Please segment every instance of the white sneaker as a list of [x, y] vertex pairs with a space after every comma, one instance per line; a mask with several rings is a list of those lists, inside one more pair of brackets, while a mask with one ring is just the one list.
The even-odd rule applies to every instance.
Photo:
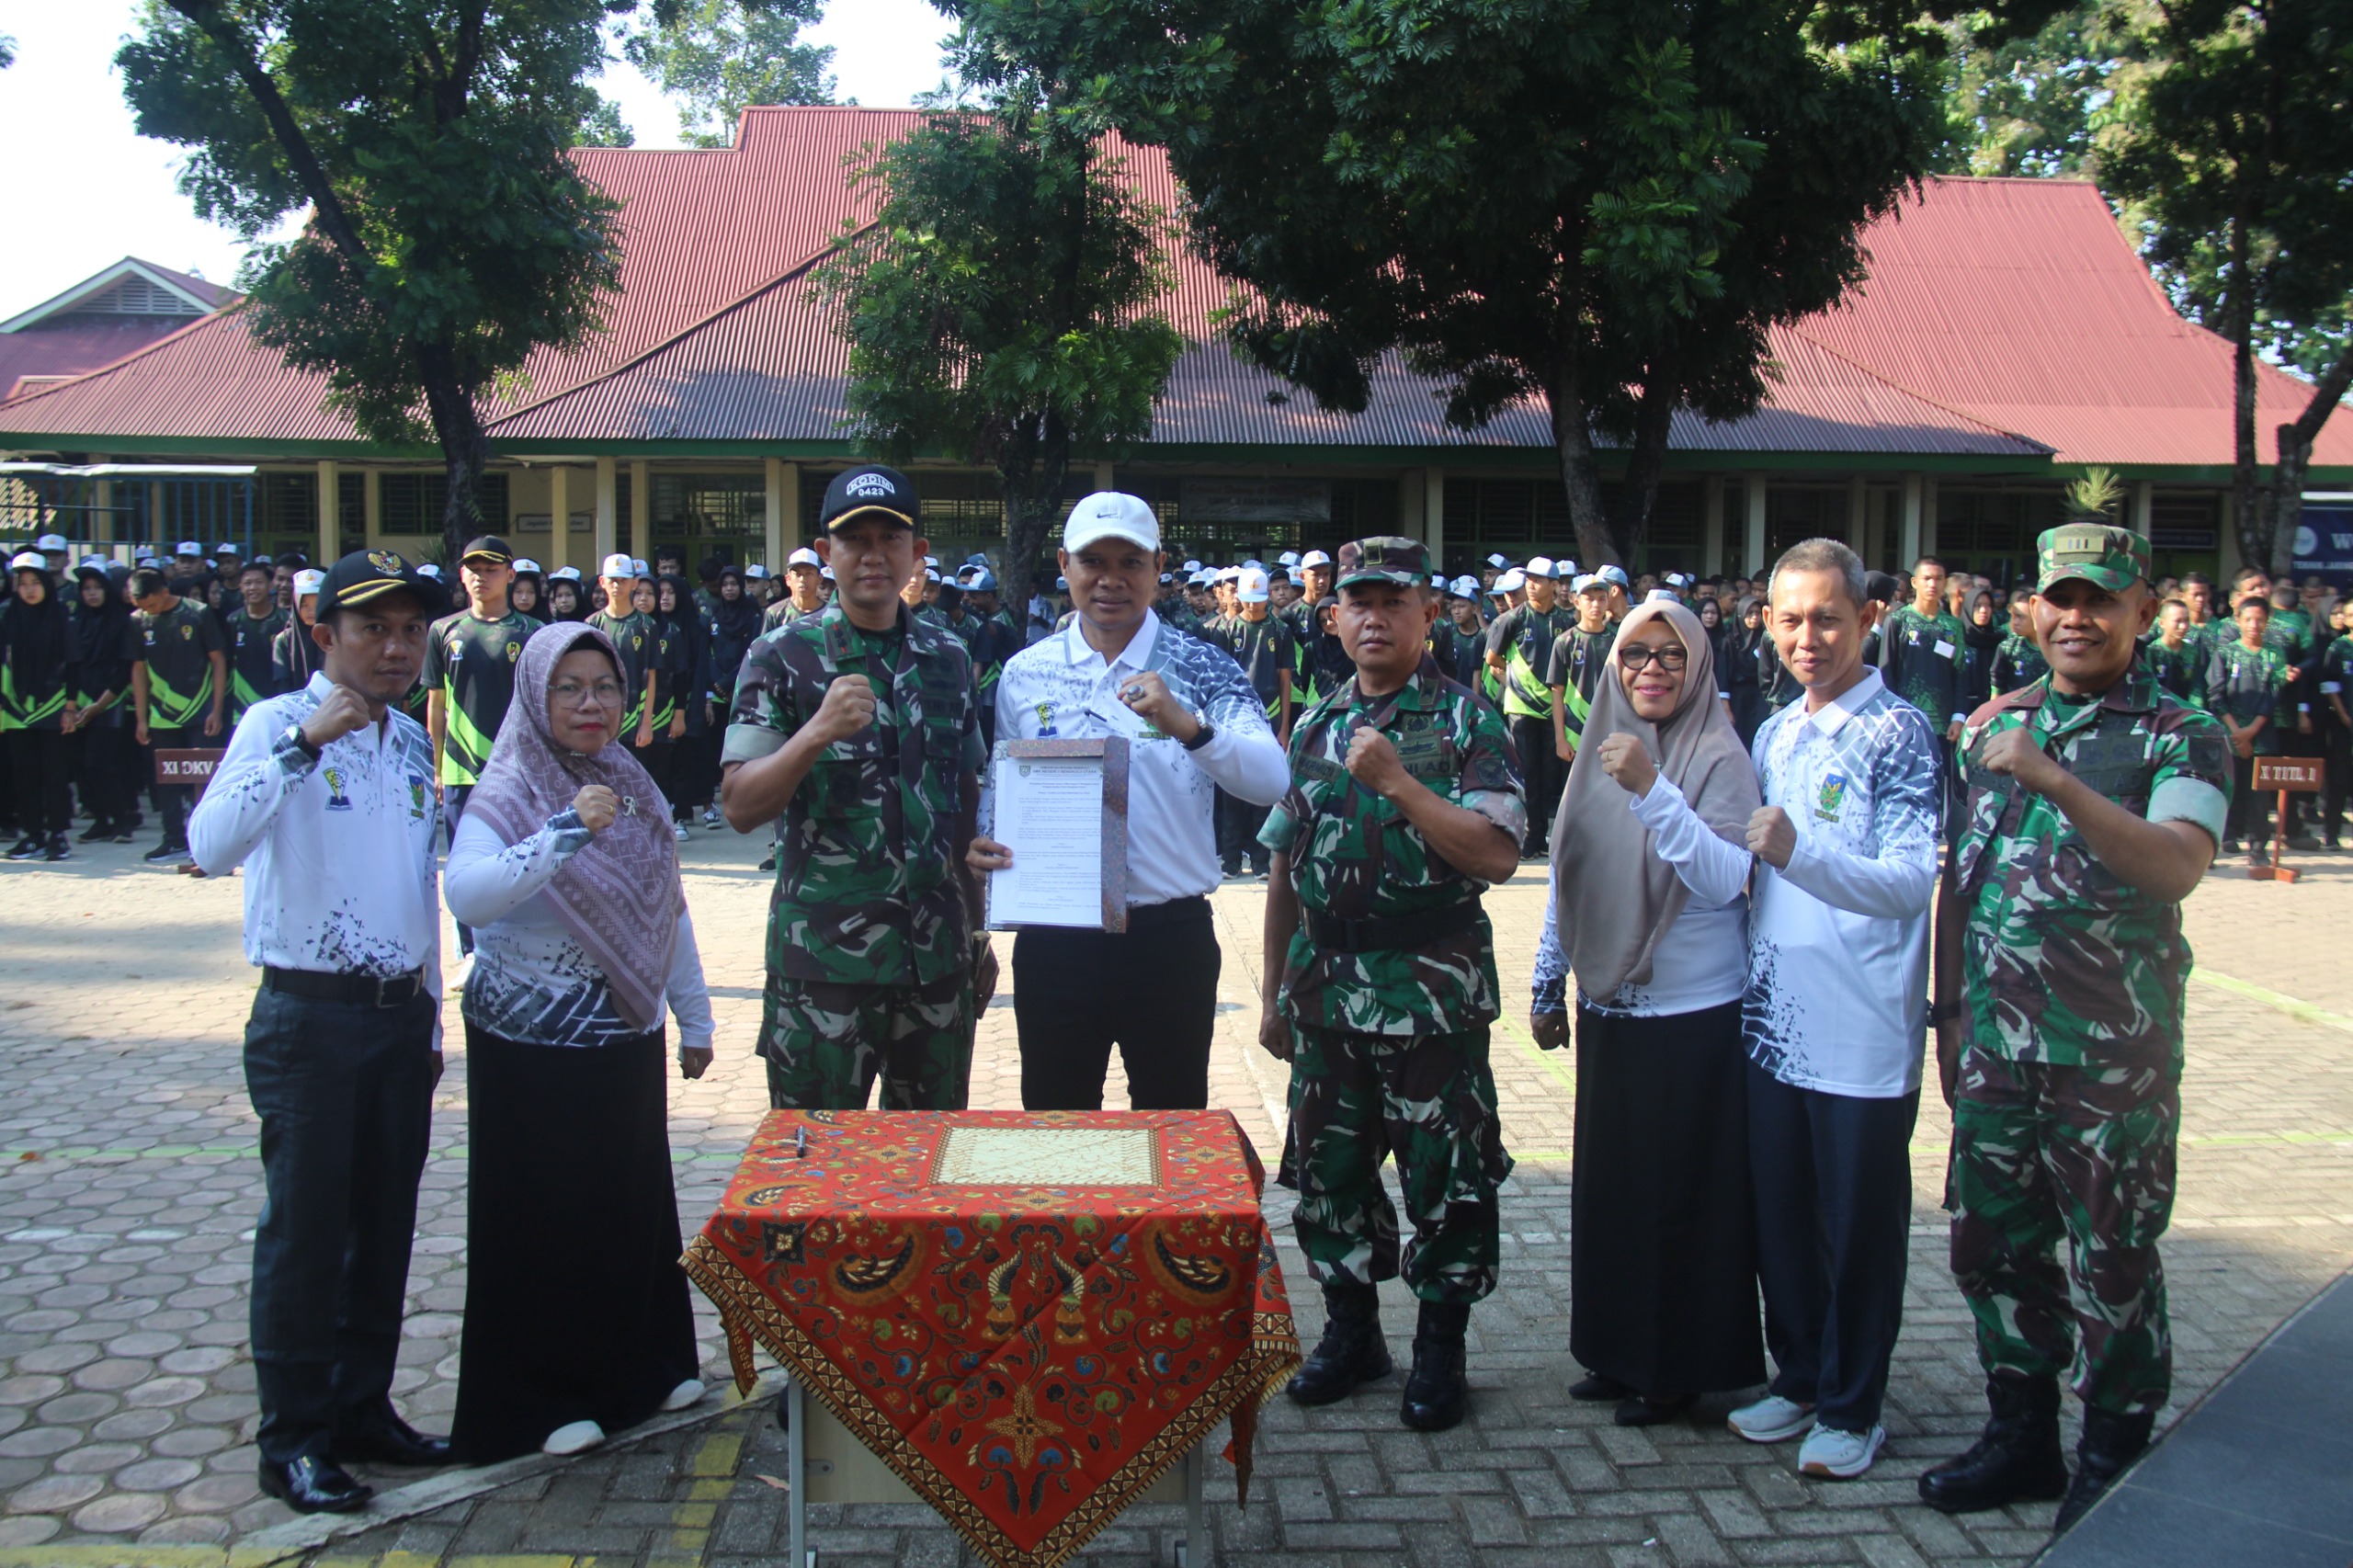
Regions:
[[1752, 1442], [1762, 1444], [1779, 1443], [1805, 1432], [1815, 1426], [1814, 1407], [1769, 1393], [1763, 1399], [1731, 1412], [1726, 1424], [1733, 1433]]
[[674, 823], [674, 837], [680, 842], [688, 841], [689, 835], [688, 828], [683, 824]]
[[606, 1440], [606, 1434], [600, 1426], [594, 1421], [583, 1420], [567, 1424], [554, 1430], [543, 1441], [542, 1453], [554, 1456], [569, 1456], [583, 1452], [600, 1445]]
[[700, 1380], [688, 1379], [677, 1385], [664, 1400], [659, 1408], [665, 1413], [687, 1409], [699, 1403], [706, 1393], [706, 1386]]
[[1799, 1460], [1800, 1473], [1808, 1477], [1828, 1479], [1855, 1479], [1866, 1474], [1887, 1437], [1884, 1426], [1875, 1426], [1867, 1433], [1852, 1433], [1817, 1424], [1802, 1447]]
[[720, 813], [715, 806], [705, 808], [702, 816], [702, 823], [706, 829], [716, 830], [722, 825], [722, 821]]

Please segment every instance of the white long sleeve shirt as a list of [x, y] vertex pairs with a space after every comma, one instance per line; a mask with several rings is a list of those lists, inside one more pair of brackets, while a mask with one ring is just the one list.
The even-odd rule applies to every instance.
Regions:
[[[444, 887], [451, 914], [474, 930], [476, 960], [464, 988], [463, 1015], [471, 1024], [507, 1040], [548, 1046], [593, 1047], [640, 1036], [614, 1010], [604, 974], [579, 944], [545, 893], [546, 883], [592, 836], [569, 809], [527, 838], [511, 846], [479, 815], [461, 816], [449, 858]], [[710, 1048], [715, 1023], [690, 916], [682, 903], [665, 994], [665, 1013], [678, 1017], [680, 1048]]]
[[438, 824], [430, 740], [422, 727], [399, 710], [325, 744], [317, 763], [288, 738], [334, 688], [321, 672], [304, 688], [258, 702], [237, 724], [221, 765], [188, 823], [191, 850], [199, 867], [216, 877], [244, 866], [244, 953], [254, 966], [391, 978], [420, 970], [426, 995], [440, 997], [440, 922], [435, 845]]
[[1894, 1097], [1914, 1092], [1922, 1083], [1931, 902], [1938, 873], [1938, 738], [1928, 718], [1888, 690], [1878, 671], [1867, 669], [1859, 684], [1815, 712], [1793, 703], [1762, 725], [1751, 747], [1767, 803], [1786, 811], [1797, 829], [1798, 846], [1784, 871], [1758, 862], [1751, 925], [1749, 985], [1743, 1008], [1746, 1049], [1758, 1066], [1793, 1086], [1857, 1097]]
[[[1123, 736], [1130, 742], [1127, 897], [1131, 907], [1208, 894], [1221, 881], [1213, 817], [1216, 788], [1256, 804], [1272, 804], [1290, 788], [1289, 764], [1267, 721], [1262, 703], [1230, 653], [1168, 627], [1148, 609], [1142, 625], [1125, 648], [1109, 662], [1087, 643], [1078, 620], [1013, 656], [1005, 665], [997, 688], [997, 740]], [[1119, 700], [1120, 687], [1146, 671], [1159, 674], [1180, 706], [1205, 716], [1217, 733], [1208, 743], [1189, 752]], [[980, 809], [983, 829], [992, 819], [993, 797], [985, 782]]]

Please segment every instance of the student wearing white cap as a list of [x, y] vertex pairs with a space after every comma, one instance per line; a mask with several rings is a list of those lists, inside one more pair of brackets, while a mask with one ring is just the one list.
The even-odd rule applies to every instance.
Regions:
[[606, 608], [585, 618], [612, 641], [622, 662], [622, 673], [628, 695], [620, 737], [624, 744], [641, 751], [653, 744], [652, 720], [655, 700], [657, 673], [654, 667], [654, 629], [651, 617], [639, 611], [634, 603], [638, 579], [642, 575], [642, 564], [623, 553], [606, 556], [599, 574], [606, 596]]
[[45, 569], [54, 577], [62, 577], [71, 560], [71, 550], [68, 542], [62, 535], [48, 533], [38, 537], [33, 549], [45, 557]]
[[[1287, 744], [1295, 704], [1296, 650], [1290, 626], [1271, 615], [1269, 577], [1263, 568], [1244, 567], [1233, 582], [1237, 611], [1212, 636], [1231, 653], [1259, 699], [1278, 741]], [[1270, 851], [1256, 841], [1267, 813], [1267, 806], [1228, 793], [1220, 798], [1220, 859], [1227, 876], [1249, 875], [1262, 878], [1267, 871]]]
[[302, 688], [320, 667], [320, 651], [309, 630], [315, 623], [317, 600], [325, 574], [322, 571], [305, 568], [292, 574], [291, 587], [293, 602], [289, 619], [271, 643], [273, 683], [278, 695]]
[[788, 557], [784, 575], [788, 595], [768, 607], [763, 617], [763, 631], [772, 631], [790, 619], [822, 610], [825, 603], [823, 576], [824, 562], [814, 550], [803, 545], [793, 550]]
[[1485, 660], [1503, 686], [1502, 708], [1519, 756], [1526, 791], [1529, 839], [1523, 849], [1524, 858], [1535, 860], [1547, 858], [1550, 831], [1565, 778], [1565, 769], [1556, 750], [1551, 691], [1544, 683], [1552, 650], [1558, 637], [1574, 624], [1574, 614], [1557, 603], [1556, 568], [1551, 558], [1533, 557], [1524, 568], [1529, 602], [1506, 612], [1489, 628]]
[[[1159, 523], [1146, 502], [1115, 492], [1081, 500], [1066, 523], [1060, 560], [1077, 611], [1070, 626], [1008, 659], [997, 689], [998, 733], [1006, 739], [1123, 737], [1130, 743], [1127, 931], [1028, 927], [1016, 938], [1014, 998], [1023, 1065], [1023, 1104], [1031, 1109], [1099, 1109], [1110, 1049], [1120, 1048], [1134, 1108], [1205, 1108], [1208, 1068], [1221, 959], [1207, 896], [1217, 886], [1212, 796], [1221, 789], [1265, 809], [1288, 787], [1288, 769], [1258, 697], [1226, 653], [1194, 637], [1171, 633], [1150, 605], [1161, 562]], [[976, 837], [969, 859], [974, 871], [993, 872], [1011, 863], [1003, 845]]]

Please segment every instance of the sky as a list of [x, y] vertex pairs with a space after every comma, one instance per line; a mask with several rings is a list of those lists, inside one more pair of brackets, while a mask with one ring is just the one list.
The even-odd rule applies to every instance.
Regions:
[[[74, 0], [69, 4], [10, 6], [0, 28], [17, 39], [17, 63], [0, 74], [0, 149], [6, 150], [13, 242], [0, 248], [0, 320], [28, 309], [128, 255], [231, 283], [244, 250], [234, 233], [200, 221], [176, 186], [179, 149], [136, 135], [111, 59], [119, 41], [135, 26], [136, 0]], [[870, 107], [903, 106], [938, 85], [942, 72], [936, 45], [949, 25], [926, 0], [837, 0], [809, 38], [834, 47], [839, 95]], [[635, 69], [616, 62], [601, 85], [643, 146], [678, 146], [676, 110]]]

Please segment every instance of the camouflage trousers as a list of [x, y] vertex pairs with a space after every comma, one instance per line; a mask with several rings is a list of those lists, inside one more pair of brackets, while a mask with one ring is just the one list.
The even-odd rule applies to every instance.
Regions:
[[2041, 1378], [2066, 1372], [2086, 1403], [2120, 1414], [2154, 1413], [2169, 1396], [2171, 1348], [2165, 1281], [2156, 1244], [2168, 1223], [2175, 1193], [2178, 1077], [2163, 1068], [2099, 1068], [2016, 1062], [1971, 1050], [1962, 1057], [1949, 1165], [1950, 1262], [1972, 1316], [1984, 1369]]
[[864, 985], [768, 977], [758, 1051], [766, 1060], [771, 1105], [774, 1108], [865, 1109], [877, 1075], [882, 1080], [881, 1109], [965, 1109], [974, 1041], [972, 976], [961, 969], [928, 984]]
[[[1498, 1187], [1512, 1166], [1502, 1146], [1496, 1092], [1488, 1060], [1488, 1028], [1420, 1036], [1363, 1034], [1294, 1026], [1289, 1125], [1279, 1180], [1300, 1194], [1294, 1226], [1314, 1279], [1369, 1284], [1401, 1275], [1417, 1298], [1437, 1302], [1476, 1302], [1495, 1290], [1499, 1263]], [[1398, 1216], [1381, 1184], [1381, 1167], [1390, 1155], [1396, 1160], [1403, 1199], [1415, 1233], [1400, 1257]]]

